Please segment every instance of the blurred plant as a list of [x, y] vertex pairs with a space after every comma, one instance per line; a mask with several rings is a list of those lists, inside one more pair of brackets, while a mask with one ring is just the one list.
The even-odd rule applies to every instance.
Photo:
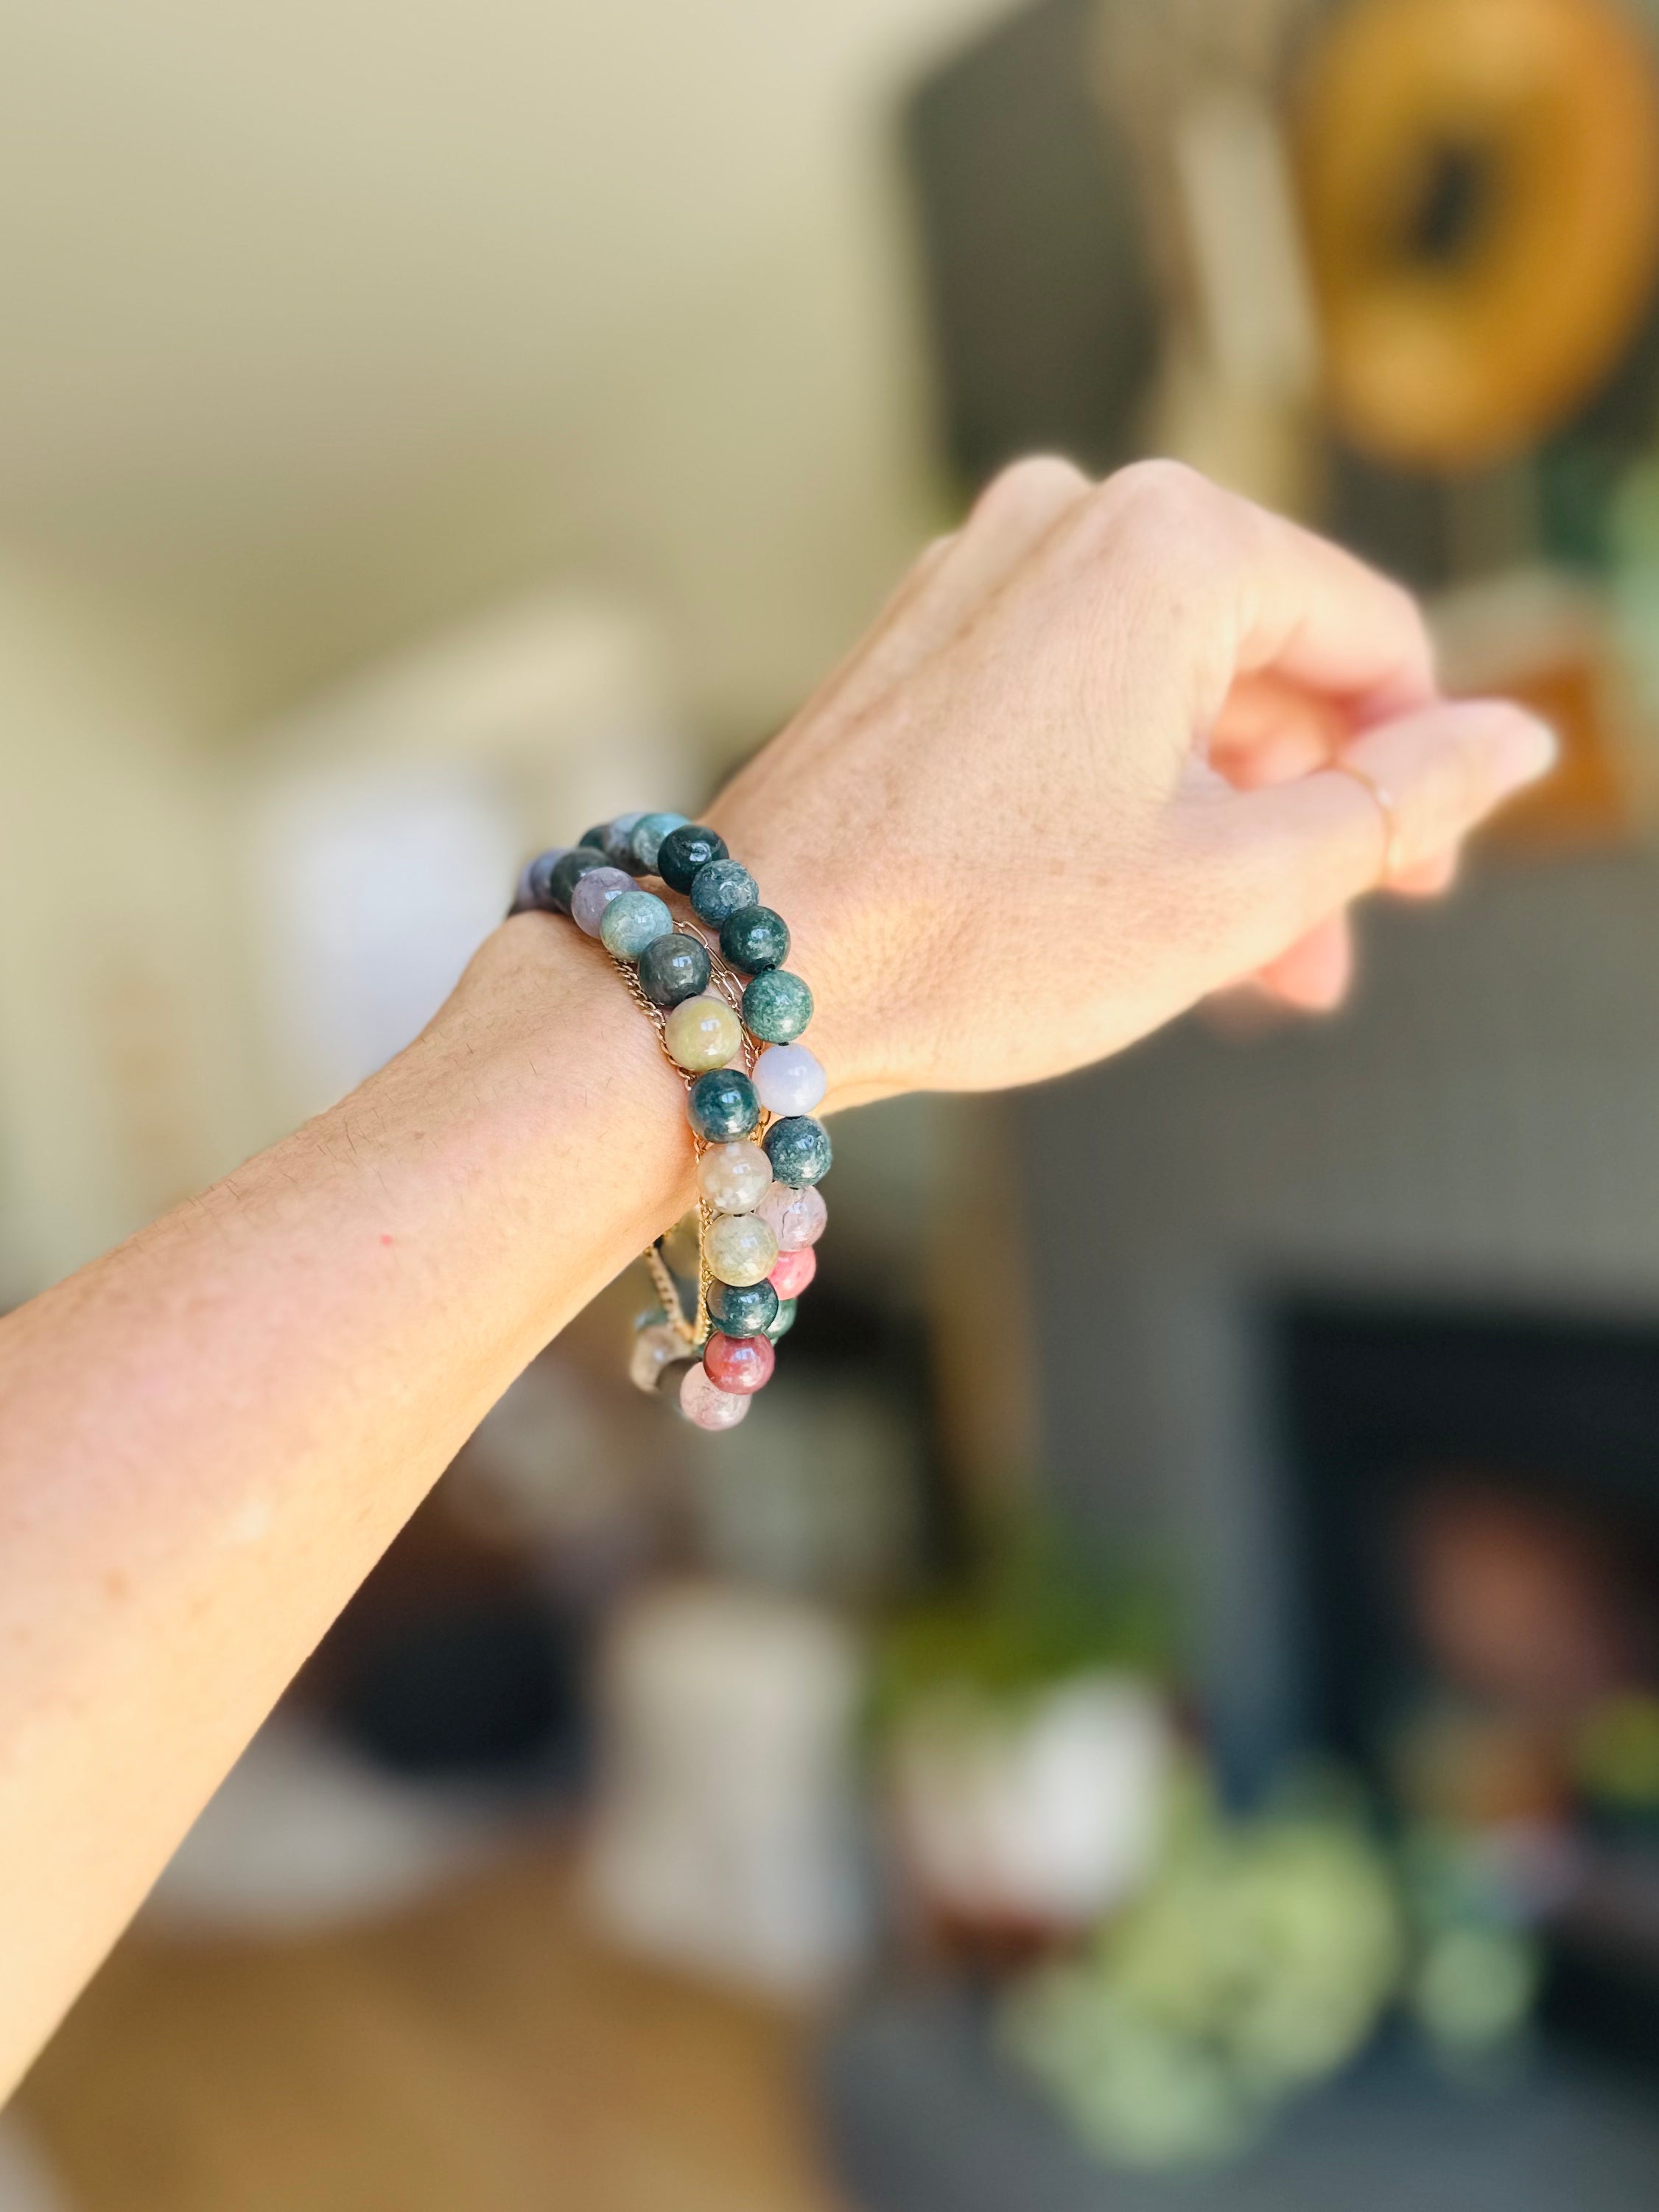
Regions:
[[923, 1928], [961, 1953], [991, 1958], [1073, 1938], [1144, 1881], [1161, 1848], [1161, 1819], [1174, 1735], [1164, 1686], [1171, 1645], [1166, 1609], [1146, 1583], [1109, 1577], [1091, 1561], [1085, 1546], [1030, 1526], [996, 1550], [992, 1565], [965, 1588], [908, 1613], [890, 1632], [878, 1654], [872, 1702], [902, 1894]]
[[1404, 1996], [1407, 2010], [1438, 2057], [1457, 2072], [1480, 2068], [1516, 2048], [1532, 2013], [1540, 1974], [1537, 1948], [1525, 1924], [1520, 1895], [1482, 1839], [1466, 1832], [1423, 1826], [1407, 1836], [1401, 1855], [1401, 1879], [1415, 1942]]
[[1528, 2015], [1537, 1979], [1532, 1947], [1455, 1838], [1415, 1839], [1396, 1857], [1371, 1834], [1355, 1796], [1329, 1778], [1252, 1818], [1231, 1818], [1220, 1810], [1200, 1768], [1183, 1775], [1162, 1863], [1138, 1898], [1103, 1928], [1086, 1955], [1036, 1974], [1014, 1995], [1003, 2016], [1007, 2047], [1048, 2091], [1088, 2146], [1109, 2161], [1167, 2167], [1219, 2160], [1249, 2146], [1290, 2099], [1342, 2069], [1364, 2050], [1394, 2004], [1401, 2003], [1441, 2056], [1463, 2066], [1513, 2045]]
[[990, 1548], [989, 1562], [965, 1586], [906, 1611], [888, 1630], [877, 1650], [872, 1690], [872, 1717], [878, 1732], [886, 1732], [919, 1704], [943, 1691], [971, 1692], [986, 1700], [1012, 1708], [1083, 1675], [1110, 1671], [1160, 1681], [1170, 1675], [1175, 1640], [1170, 1604], [1150, 1577], [1110, 1572], [1094, 1558], [1085, 1540], [1050, 1524], [1023, 1524]]
[[1103, 1929], [1087, 1958], [1038, 1973], [1014, 1999], [1006, 2016], [1009, 2046], [1050, 2090], [1091, 2148], [1126, 2164], [1161, 2166], [1218, 2159], [1244, 2147], [1287, 2095], [1338, 2070], [1364, 2046], [1400, 1981], [1407, 1942], [1390, 1864], [1355, 1814], [1337, 1800], [1233, 1821], [1218, 1811], [1206, 1784], [1192, 1771], [1184, 1779], [1164, 1861], [1139, 1897]]

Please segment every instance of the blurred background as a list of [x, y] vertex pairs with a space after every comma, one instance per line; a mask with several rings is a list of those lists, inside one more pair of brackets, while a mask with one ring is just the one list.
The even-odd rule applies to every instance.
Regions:
[[1562, 731], [1563, 771], [1488, 839], [1449, 904], [1368, 913], [1358, 994], [1333, 1021], [1198, 1018], [1083, 1079], [990, 1103], [903, 1102], [838, 1124], [831, 1236], [778, 1379], [740, 1432], [705, 1438], [629, 1389], [632, 1273], [551, 1346], [483, 1425], [233, 1774], [0, 2124], [3, 2212], [1099, 2212], [1651, 2206], [1659, 2168], [1659, 14], [1615, 0], [291, 0], [287, 7], [11, 0], [0, 55], [0, 1299], [21, 1301], [335, 1097], [412, 1035], [500, 914], [521, 860], [624, 806], [696, 807], [846, 647], [914, 551], [1015, 453], [1058, 448], [1093, 470], [1170, 452], [1339, 536], [1426, 594], [1451, 684], [1522, 694]]

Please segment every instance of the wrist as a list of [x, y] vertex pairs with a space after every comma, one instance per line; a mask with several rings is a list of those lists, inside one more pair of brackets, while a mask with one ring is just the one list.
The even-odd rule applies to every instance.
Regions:
[[[573, 1312], [692, 1204], [695, 1163], [682, 1087], [601, 948], [556, 917], [532, 912], [505, 923], [487, 939], [421, 1043], [431, 1076], [459, 1121], [464, 1173], [477, 1169], [511, 1197], [530, 1237], [579, 1235], [576, 1248], [544, 1252], [541, 1263], [551, 1280], [578, 1274]], [[586, 1200], [573, 1214], [571, 1192], [581, 1190]]]

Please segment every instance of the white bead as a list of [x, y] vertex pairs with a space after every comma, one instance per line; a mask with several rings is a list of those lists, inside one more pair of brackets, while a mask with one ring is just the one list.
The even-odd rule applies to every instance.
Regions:
[[774, 1230], [754, 1213], [719, 1215], [709, 1225], [704, 1237], [704, 1255], [710, 1272], [718, 1280], [736, 1286], [747, 1286], [763, 1281], [776, 1261], [779, 1248]]
[[699, 1187], [703, 1198], [721, 1213], [737, 1215], [750, 1212], [760, 1202], [773, 1181], [770, 1161], [760, 1145], [745, 1139], [710, 1146], [701, 1157], [697, 1170]]
[[733, 1427], [746, 1417], [752, 1398], [726, 1392], [717, 1387], [700, 1361], [689, 1369], [680, 1387], [680, 1407], [686, 1418], [702, 1429], [715, 1431]]
[[811, 1050], [799, 1043], [770, 1046], [757, 1057], [753, 1072], [753, 1083], [762, 1105], [775, 1115], [791, 1116], [811, 1113], [822, 1101], [827, 1090], [827, 1076], [820, 1062]]
[[768, 1224], [775, 1234], [781, 1251], [800, 1250], [815, 1244], [827, 1222], [827, 1206], [820, 1193], [814, 1188], [796, 1188], [775, 1182], [757, 1207], [758, 1217]]

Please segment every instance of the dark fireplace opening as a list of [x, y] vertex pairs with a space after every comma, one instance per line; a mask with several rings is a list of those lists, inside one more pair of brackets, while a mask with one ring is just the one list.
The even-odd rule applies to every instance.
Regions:
[[1274, 1331], [1306, 1711], [1315, 1741], [1364, 1771], [1390, 1818], [1468, 1838], [1538, 1929], [1545, 1944], [1544, 2018], [1555, 2029], [1659, 2063], [1659, 1325], [1301, 1295], [1279, 1302]]

